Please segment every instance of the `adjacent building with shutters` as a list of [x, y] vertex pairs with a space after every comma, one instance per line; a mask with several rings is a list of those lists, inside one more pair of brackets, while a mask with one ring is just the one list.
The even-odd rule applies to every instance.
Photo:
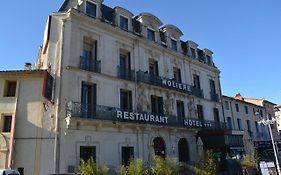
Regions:
[[46, 93], [43, 90], [46, 85], [46, 78], [48, 74], [47, 71], [39, 70], [17, 70], [13, 71], [0, 71], [0, 169], [13, 168], [25, 173], [26, 174], [43, 174], [40, 172], [49, 172], [48, 167], [52, 167], [53, 150], [54, 140], [54, 136], [52, 128], [53, 126], [53, 118], [45, 117], [47, 108], [52, 105], [45, 97]]

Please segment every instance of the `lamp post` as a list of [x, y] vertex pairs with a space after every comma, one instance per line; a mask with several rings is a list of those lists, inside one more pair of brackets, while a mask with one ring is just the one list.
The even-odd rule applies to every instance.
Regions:
[[[276, 163], [277, 169], [277, 171], [278, 175], [281, 175], [280, 170], [278, 158], [276, 149], [272, 133], [272, 130], [270, 125], [275, 123], [276, 119], [274, 118], [273, 118], [270, 120], [267, 114], [267, 118], [266, 120], [264, 119], [261, 120], [257, 123], [267, 125], [269, 129], [270, 137], [272, 143], [274, 155]], [[258, 111], [256, 114], [257, 115], [259, 115]]]

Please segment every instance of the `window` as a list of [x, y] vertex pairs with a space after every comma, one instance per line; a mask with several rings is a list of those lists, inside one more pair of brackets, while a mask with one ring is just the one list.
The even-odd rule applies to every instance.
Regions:
[[200, 120], [204, 120], [203, 106], [201, 105], [197, 105], [197, 111], [198, 119]]
[[11, 131], [12, 117], [13, 116], [8, 115], [10, 116], [3, 116], [3, 121], [4, 119], [2, 130], [2, 132], [10, 132]]
[[120, 92], [120, 109], [123, 110], [128, 111], [132, 111], [132, 91], [125, 90], [121, 89]]
[[245, 113], [248, 114], [249, 114], [248, 109], [247, 105], [246, 107], [245, 105]]
[[243, 130], [242, 121], [239, 117], [237, 120], [238, 128], [239, 130]]
[[129, 165], [130, 159], [133, 159], [134, 157], [134, 147], [129, 147], [127, 146], [125, 147], [126, 146], [122, 147], [122, 165], [127, 166]]
[[177, 116], [181, 118], [185, 118], [185, 117], [184, 102], [182, 101], [177, 100], [176, 102], [177, 106]]
[[94, 146], [80, 146], [80, 161], [81, 159], [85, 161], [86, 161], [92, 157], [95, 163], [96, 161], [96, 147]]
[[153, 41], [155, 41], [155, 31], [154, 31], [151, 29], [147, 29], [147, 36], [148, 40]]
[[128, 31], [128, 18], [124, 17], [125, 16], [120, 16], [120, 28], [124, 30]]
[[227, 127], [228, 129], [232, 129], [232, 118], [231, 117], [227, 117]]
[[159, 76], [158, 67], [158, 62], [152, 59], [149, 59], [149, 73], [150, 75]]
[[83, 52], [81, 58], [80, 68], [84, 70], [91, 71], [97, 71], [98, 66], [97, 63], [97, 41], [87, 40], [89, 39], [84, 39], [83, 44]]
[[240, 111], [239, 106], [240, 105], [236, 103], [235, 105], [236, 109], [236, 112], [239, 112]]
[[218, 108], [213, 108], [213, 112], [214, 118], [215, 123], [219, 124], [220, 123], [219, 112]]
[[157, 114], [162, 114], [164, 113], [163, 106], [163, 97], [159, 97], [154, 95], [151, 95], [151, 112]]
[[97, 9], [96, 11], [97, 7], [96, 4], [93, 3], [89, 1], [86, 1], [86, 14], [92, 17], [96, 17], [96, 15]]
[[247, 127], [248, 131], [251, 131], [251, 127], [250, 120], [246, 120], [247, 124]]
[[177, 51], [177, 41], [175, 39], [171, 39], [171, 46], [172, 50]]
[[225, 106], [226, 110], [227, 110], [231, 109], [229, 107], [229, 102], [227, 101], [225, 101]]
[[87, 118], [91, 118], [94, 117], [95, 112], [96, 98], [96, 84], [91, 84], [84, 82], [82, 82], [82, 86], [81, 103], [81, 108], [82, 116]]
[[15, 97], [16, 93], [16, 89], [17, 83], [16, 81], [7, 81], [5, 84], [5, 88], [4, 97]]
[[118, 73], [120, 78], [128, 80], [131, 80], [133, 77], [133, 72], [131, 70], [131, 63], [130, 52], [120, 50], [119, 61], [120, 62]]
[[255, 122], [256, 136], [259, 137], [260, 135], [259, 126], [257, 121], [255, 121]]
[[181, 83], [182, 82], [181, 77], [181, 70], [177, 68], [174, 67], [173, 69], [174, 81]]
[[253, 108], [253, 115], [255, 116], [256, 115], [255, 112], [255, 108]]
[[212, 94], [216, 94], [216, 92], [215, 81], [213, 80], [211, 80], [209, 81], [210, 85], [210, 91]]
[[260, 117], [263, 117], [263, 111], [261, 109], [260, 111], [259, 114], [260, 112]]
[[193, 83], [195, 88], [200, 89], [201, 89], [200, 84], [200, 79], [199, 75], [193, 74]]
[[207, 60], [207, 64], [211, 65], [211, 57], [208, 55], [206, 55]]
[[196, 50], [194, 48], [190, 48], [191, 53], [191, 57], [194, 59], [196, 59]]

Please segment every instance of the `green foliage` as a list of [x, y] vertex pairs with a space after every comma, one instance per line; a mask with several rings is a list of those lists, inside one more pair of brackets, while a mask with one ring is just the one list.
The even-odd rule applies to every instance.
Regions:
[[124, 166], [124, 165], [122, 166], [120, 171], [120, 175], [143, 175], [147, 174], [147, 172], [145, 168], [142, 160], [140, 159], [132, 159], [129, 164], [128, 166]]
[[200, 161], [199, 162], [196, 167], [197, 171], [196, 169], [196, 174], [199, 175], [216, 175], [217, 171], [217, 166], [218, 168], [216, 161], [214, 157], [214, 154], [212, 150], [207, 150], [204, 154], [204, 156], [202, 160]]
[[246, 155], [243, 159], [241, 163], [243, 166], [247, 166], [252, 167], [258, 169], [259, 158], [258, 158], [257, 154], [249, 154], [251, 155]]
[[81, 174], [82, 175], [108, 175], [109, 173], [109, 168], [104, 165], [95, 166], [97, 165], [95, 164], [93, 159], [92, 157], [86, 161], [82, 160], [81, 161], [79, 168], [79, 170]]
[[165, 159], [159, 156], [155, 156], [153, 163], [152, 169], [152, 173], [154, 173], [156, 175], [174, 175], [178, 174], [179, 168], [179, 167], [176, 160], [172, 158], [165, 158]]

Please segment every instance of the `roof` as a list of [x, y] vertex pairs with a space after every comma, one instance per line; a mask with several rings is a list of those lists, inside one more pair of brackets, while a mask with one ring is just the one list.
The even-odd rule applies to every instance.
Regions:
[[33, 70], [0, 70], [0, 76], [11, 75], [17, 76], [18, 75], [42, 75], [45, 71], [46, 73], [46, 70], [40, 69], [35, 69]]
[[253, 103], [248, 102], [237, 99], [236, 99], [233, 97], [228, 96], [224, 95], [223, 94], [223, 98], [228, 98], [235, 101], [244, 103], [248, 104], [262, 108], [265, 108], [263, 106], [257, 105]]

